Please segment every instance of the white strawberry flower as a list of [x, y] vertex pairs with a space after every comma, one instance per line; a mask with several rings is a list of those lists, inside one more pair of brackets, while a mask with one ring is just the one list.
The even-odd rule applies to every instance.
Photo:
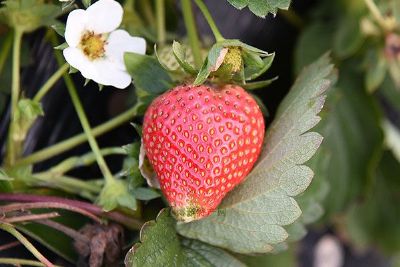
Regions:
[[130, 36], [125, 30], [117, 29], [121, 23], [123, 15], [123, 10], [121, 5], [117, 2], [113, 0], [99, 0], [85, 10], [79, 9], [72, 11], [67, 18], [65, 37], [68, 47], [63, 50], [64, 57], [71, 66], [79, 70], [84, 77], [103, 85], [110, 85], [122, 89], [127, 87], [132, 82], [132, 78], [127, 72], [123, 57], [125, 52], [132, 52], [145, 55], [146, 43], [143, 38]]

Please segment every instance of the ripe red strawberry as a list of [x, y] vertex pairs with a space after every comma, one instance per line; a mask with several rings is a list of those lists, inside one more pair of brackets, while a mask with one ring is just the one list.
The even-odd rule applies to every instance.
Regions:
[[215, 210], [225, 195], [244, 179], [252, 168], [260, 153], [265, 131], [263, 117], [259, 107], [254, 99], [241, 87], [234, 85], [229, 85], [218, 87], [184, 85], [176, 87], [155, 99], [146, 112], [143, 127], [143, 137], [145, 149], [148, 157], [156, 172], [163, 192], [170, 204], [177, 218], [187, 222], [205, 217]]

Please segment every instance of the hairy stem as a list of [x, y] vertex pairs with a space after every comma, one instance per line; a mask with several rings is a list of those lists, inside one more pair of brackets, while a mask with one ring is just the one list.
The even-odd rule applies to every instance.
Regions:
[[96, 160], [106, 182], [107, 183], [111, 183], [115, 182], [115, 178], [114, 178], [105, 161], [100, 151], [100, 149], [94, 136], [88, 120], [83, 108], [82, 104], [80, 100], [75, 86], [72, 80], [68, 74], [64, 74], [64, 79], [71, 98], [76, 111], [80, 120], [82, 126], [87, 137], [90, 146], [94, 154], [95, 154]]
[[[96, 161], [96, 156], [93, 152], [89, 152], [84, 155], [71, 157], [63, 161], [45, 172], [39, 173], [37, 174], [40, 175], [47, 174], [51, 176], [59, 176], [64, 174], [72, 169], [84, 166], [88, 166]], [[112, 147], [108, 148], [104, 148], [100, 150], [101, 156], [116, 155], [126, 155], [126, 151], [120, 147]]]
[[78, 213], [91, 219], [99, 223], [101, 223], [101, 219], [96, 216], [88, 211], [78, 207], [72, 206], [68, 204], [64, 203], [48, 202], [34, 202], [32, 203], [16, 203], [0, 206], [0, 210], [4, 213], [8, 213], [9, 212], [22, 210], [24, 211], [32, 209], [60, 209], [67, 210], [73, 212]]
[[[60, 154], [81, 144], [87, 141], [87, 136], [83, 133], [67, 139], [49, 147], [36, 152], [28, 156], [17, 161], [15, 165], [20, 165], [31, 164], [46, 160], [56, 155]], [[137, 107], [132, 107], [121, 114], [110, 120], [100, 125], [93, 128], [92, 131], [93, 136], [97, 137], [125, 123], [133, 118], [137, 113]]]
[[11, 225], [6, 223], [1, 223], [0, 221], [0, 229], [4, 230], [12, 235], [22, 243], [32, 254], [34, 256], [42, 263], [44, 264], [44, 266], [50, 267], [54, 267], [54, 265], [41, 254], [28, 239], [27, 239]]
[[162, 45], [165, 43], [166, 39], [165, 13], [165, 0], [156, 0], [157, 28], [157, 38], [158, 44]]
[[4, 221], [4, 222], [12, 224], [13, 223], [23, 222], [34, 221], [43, 220], [58, 217], [60, 216], [59, 213], [55, 212], [49, 212], [51, 213], [39, 214], [31, 214], [27, 215], [15, 216], [9, 218], [5, 218]]
[[38, 91], [34, 97], [33, 100], [39, 102], [47, 93], [56, 83], [63, 75], [68, 69], [69, 68], [69, 64], [66, 63], [58, 69], [46, 82]]
[[210, 27], [217, 42], [223, 41], [224, 39], [217, 26], [209, 11], [207, 7], [202, 0], [194, 0], [197, 5], [205, 18]]
[[194, 16], [192, 8], [191, 0], [181, 0], [181, 3], [184, 21], [187, 32], [195, 63], [196, 67], [199, 68], [201, 67], [202, 63], [201, 48]]
[[20, 93], [20, 64], [21, 44], [22, 40], [23, 32], [17, 29], [16, 29], [14, 33], [13, 54], [12, 59], [13, 63], [12, 70], [12, 75], [11, 98], [11, 105], [10, 122], [8, 138], [8, 144], [7, 159], [7, 165], [11, 166], [15, 163], [17, 156], [17, 148], [14, 140], [16, 117], [17, 110]]
[[143, 222], [139, 220], [125, 215], [117, 211], [105, 212], [99, 206], [86, 202], [76, 200], [72, 200], [58, 197], [51, 196], [31, 195], [27, 194], [9, 193], [0, 193], [0, 201], [7, 201], [30, 202], [49, 202], [62, 203], [85, 210], [93, 214], [98, 216], [102, 216], [109, 219], [122, 224], [131, 229], [137, 230], [140, 229], [143, 224]]

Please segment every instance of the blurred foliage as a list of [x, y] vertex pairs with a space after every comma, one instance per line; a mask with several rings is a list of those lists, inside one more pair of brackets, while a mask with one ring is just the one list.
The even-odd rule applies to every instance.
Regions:
[[328, 50], [332, 51], [333, 56], [339, 69], [339, 80], [337, 86], [328, 97], [323, 115], [323, 122], [319, 125], [325, 138], [322, 147], [316, 158], [329, 157], [328, 168], [316, 167], [316, 179], [326, 176], [328, 185], [320, 185], [320, 190], [329, 190], [324, 202], [325, 213], [320, 223], [336, 224], [342, 230], [346, 231], [350, 242], [362, 248], [377, 247], [390, 255], [396, 254], [400, 249], [400, 236], [398, 224], [400, 220], [400, 213], [397, 205], [400, 189], [400, 181], [399, 177], [400, 165], [397, 158], [389, 152], [383, 152], [387, 146], [396, 153], [400, 144], [400, 139], [398, 134], [399, 120], [392, 120], [400, 115], [400, 88], [399, 84], [400, 70], [400, 37], [400, 8], [399, 1], [340, 1], [322, 1], [310, 12], [310, 22], [303, 31], [299, 39], [295, 55], [295, 71], [298, 72], [302, 67]]

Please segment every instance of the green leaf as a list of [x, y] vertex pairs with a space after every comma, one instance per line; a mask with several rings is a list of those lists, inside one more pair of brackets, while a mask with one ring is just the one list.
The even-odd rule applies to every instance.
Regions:
[[387, 70], [386, 60], [383, 54], [384, 53], [380, 53], [376, 50], [371, 50], [367, 55], [367, 65], [366, 67], [367, 69], [365, 77], [365, 81], [366, 87], [368, 92], [373, 93], [384, 81], [386, 76]]
[[[324, 212], [324, 208], [322, 204], [328, 194], [329, 190], [329, 184], [327, 180], [327, 170], [329, 167], [331, 156], [322, 146], [317, 152], [315, 156], [308, 162], [308, 166], [314, 171], [314, 177], [312, 182], [306, 191], [295, 199], [298, 201], [299, 205], [303, 212], [299, 221], [303, 224], [310, 224], [316, 222], [322, 216]], [[324, 121], [324, 117], [322, 117], [322, 122]]]
[[328, 23], [320, 23], [318, 22], [306, 28], [303, 32], [299, 38], [298, 43], [295, 50], [295, 70], [297, 74], [301, 69], [315, 60], [327, 51], [331, 49], [331, 45], [333, 41], [333, 34], [335, 27]]
[[119, 206], [128, 208], [136, 211], [137, 206], [137, 202], [134, 196], [129, 192], [129, 188], [127, 182], [122, 180], [116, 180], [112, 182], [106, 183], [99, 196], [96, 202], [101, 206], [102, 206], [105, 211], [111, 211]]
[[160, 64], [157, 59], [151, 56], [137, 54], [135, 53], [125, 53], [124, 59], [126, 67], [128, 72], [132, 77], [134, 81], [135, 86], [140, 88], [145, 91], [152, 94], [159, 94], [173, 87], [171, 78], [166, 71]]
[[51, 25], [51, 28], [53, 28], [57, 34], [58, 34], [63, 37], [64, 37], [65, 31], [65, 26], [66, 28], [65, 24], [58, 21], [55, 24]]
[[194, 85], [199, 85], [205, 82], [208, 77], [213, 70], [215, 70], [214, 71], [218, 69], [216, 66], [225, 48], [221, 45], [219, 44], [215, 44], [210, 50], [207, 57], [202, 66], [194, 82]]
[[165, 209], [160, 212], [155, 221], [148, 222], [142, 227], [140, 235], [140, 243], [135, 244], [125, 257], [125, 265], [128, 267], [141, 266], [139, 267], [162, 266], [168, 267], [177, 266], [231, 267], [246, 267], [242, 263], [229, 254], [222, 250], [205, 244], [195, 240], [184, 240], [180, 241], [175, 231], [175, 220], [171, 215], [169, 209]]
[[0, 10], [0, 20], [7, 24], [11, 27], [16, 28], [24, 32], [30, 32], [35, 30], [40, 27], [45, 26], [49, 26], [56, 23], [55, 18], [61, 14], [61, 9], [56, 5], [51, 4], [47, 4], [40, 0], [22, 0], [16, 1], [12, 0], [8, 0], [3, 2], [4, 6]]
[[91, 4], [91, 0], [82, 0], [82, 2], [85, 8], [88, 8]]
[[374, 182], [369, 189], [369, 193], [364, 201], [353, 205], [349, 211], [346, 221], [347, 231], [353, 242], [362, 248], [366, 248], [371, 246], [378, 247], [385, 252], [389, 254], [399, 253], [400, 249], [400, 229], [399, 225], [400, 217], [400, 207], [398, 204], [400, 201], [400, 179], [400, 163], [395, 159], [391, 153], [385, 152], [375, 174]]
[[10, 177], [1, 169], [0, 170], [0, 181], [11, 181], [15, 179], [11, 177]]
[[290, 0], [228, 0], [228, 2], [238, 9], [243, 9], [244, 7], [248, 7], [254, 14], [260, 17], [265, 17], [269, 13], [276, 15], [276, 14], [279, 8], [280, 9], [288, 10], [291, 2]]
[[327, 103], [328, 112], [321, 131], [325, 138], [323, 147], [330, 155], [330, 161], [326, 176], [327, 176], [330, 186], [330, 191], [324, 202], [324, 206], [326, 210], [326, 218], [329, 218], [331, 215], [344, 210], [348, 206], [350, 202], [355, 200], [368, 184], [371, 180], [372, 172], [377, 165], [382, 151], [383, 136], [380, 126], [381, 124], [380, 119], [381, 115], [378, 109], [377, 104], [374, 98], [366, 92], [364, 88], [360, 86], [363, 82], [363, 78], [351, 62], [342, 63], [339, 81], [337, 87], [328, 98]]
[[18, 103], [17, 108], [15, 112], [15, 121], [13, 135], [10, 137], [13, 139], [16, 153], [21, 153], [22, 147], [27, 134], [33, 124], [39, 116], [43, 116], [44, 114], [40, 103], [30, 99], [21, 99]]
[[237, 83], [244, 83], [248, 81], [256, 79], [268, 70], [272, 64], [275, 54], [264, 51], [246, 44], [236, 39], [228, 39], [214, 44], [210, 50], [198, 74], [194, 83], [196, 85], [203, 84], [210, 75], [210, 74], [223, 80], [225, 83], [233, 81]]
[[275, 56], [275, 53], [270, 54], [266, 57], [262, 59], [261, 59], [259, 55], [254, 52], [250, 53], [246, 51], [244, 51], [243, 56], [244, 63], [246, 67], [244, 71], [245, 71], [244, 75], [245, 75], [246, 82], [247, 81], [253, 80], [259, 77], [269, 69], [272, 64], [273, 61]]
[[184, 69], [187, 73], [192, 74], [196, 74], [196, 70], [188, 60], [187, 58], [192, 54], [190, 53], [188, 53], [186, 49], [178, 42], [174, 41], [173, 43], [172, 50], [173, 48], [173, 53], [177, 62], [178, 62], [182, 69]]
[[133, 190], [133, 193], [136, 199], [142, 200], [146, 200], [144, 201], [155, 199], [160, 197], [161, 195], [160, 193], [155, 190], [150, 188], [140, 187]]
[[[353, 16], [349, 16], [343, 17], [341, 19], [334, 37], [333, 50], [335, 55], [342, 59], [349, 57], [353, 55], [360, 49], [364, 42], [364, 37], [360, 30], [360, 17], [352, 15]], [[319, 39], [315, 39], [315, 41], [319, 42]]]
[[320, 120], [318, 115], [324, 103], [326, 90], [330, 88], [335, 80], [335, 74], [329, 58], [326, 54], [316, 62], [304, 70], [279, 108], [275, 119], [268, 131], [265, 140], [266, 144], [257, 164], [244, 182], [236, 187], [223, 201], [219, 207], [219, 212], [215, 212], [205, 219], [185, 224], [181, 223], [177, 225], [178, 232], [187, 237], [196, 239], [241, 253], [263, 253], [273, 250], [273, 246], [286, 240], [289, 236], [283, 226], [289, 225], [296, 221], [302, 213], [293, 197], [303, 192], [311, 182], [313, 174], [312, 170], [303, 164], [313, 156], [322, 141], [322, 136], [315, 132], [309, 132]]
[[291, 249], [285, 251], [277, 254], [268, 254], [256, 256], [243, 256], [239, 258], [242, 261], [249, 267], [263, 267], [261, 266], [270, 267], [284, 267], [297, 266], [296, 256], [295, 249], [291, 248]]

